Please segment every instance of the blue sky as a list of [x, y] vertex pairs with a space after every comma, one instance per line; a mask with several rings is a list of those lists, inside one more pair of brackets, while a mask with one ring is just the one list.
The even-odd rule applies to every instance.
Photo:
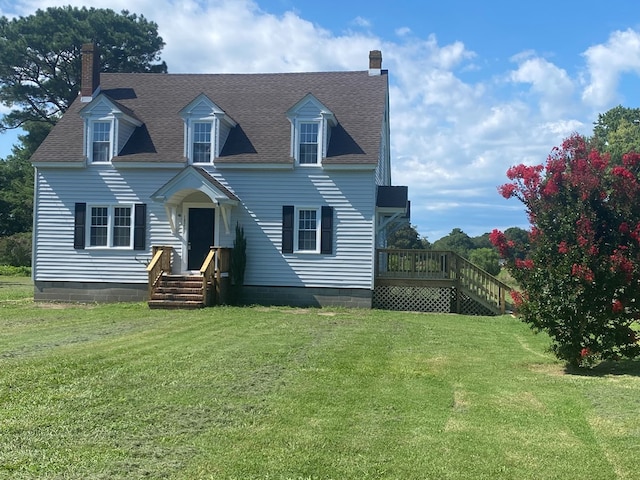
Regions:
[[[542, 163], [551, 149], [574, 131], [589, 135], [597, 115], [615, 106], [640, 107], [640, 3], [631, 0], [514, 2], [500, 0], [394, 1], [222, 0], [203, 2], [180, 0], [71, 0], [65, 3], [45, 0], [0, 0], [0, 14], [8, 17], [29, 15], [39, 8], [72, 4], [131, 11], [156, 22], [166, 45], [162, 55], [171, 72], [201, 73], [348, 70], [366, 70], [369, 49], [382, 49], [383, 67], [389, 70], [390, 81], [393, 183], [409, 186], [412, 203], [412, 223], [432, 242], [458, 226], [473, 237], [497, 228], [528, 227], [523, 208], [516, 200], [503, 200], [495, 188], [506, 181], [505, 172], [514, 163]], [[9, 153], [15, 135], [0, 135], [0, 159]]]

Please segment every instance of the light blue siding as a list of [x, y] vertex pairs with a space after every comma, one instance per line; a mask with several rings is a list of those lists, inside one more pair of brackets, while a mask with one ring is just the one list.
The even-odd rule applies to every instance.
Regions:
[[[244, 228], [247, 239], [247, 268], [245, 283], [249, 285], [360, 288], [372, 288], [373, 280], [375, 194], [375, 171], [325, 171], [320, 168], [300, 168], [289, 171], [275, 170], [217, 170], [212, 167], [207, 171], [239, 197], [241, 203], [232, 209], [227, 234], [219, 211], [217, 227], [219, 246], [231, 247], [235, 236], [234, 227], [238, 221]], [[93, 166], [83, 169], [38, 169], [36, 207], [36, 242], [34, 248], [34, 280], [41, 280], [146, 283], [145, 263], [149, 261], [151, 245], [170, 245], [175, 249], [174, 267], [183, 264], [184, 231], [179, 223], [175, 234], [171, 232], [167, 211], [162, 203], [151, 201], [150, 196], [180, 171], [171, 169], [121, 169]], [[86, 249], [73, 250], [74, 208], [76, 202], [97, 203], [146, 203], [148, 211], [147, 251]], [[313, 254], [281, 254], [282, 205], [306, 207], [333, 206], [334, 212], [333, 252], [329, 255]]]

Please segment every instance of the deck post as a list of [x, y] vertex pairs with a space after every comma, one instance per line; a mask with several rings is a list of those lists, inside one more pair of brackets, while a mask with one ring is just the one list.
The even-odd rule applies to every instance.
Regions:
[[461, 288], [460, 267], [460, 263], [457, 257], [453, 256], [452, 260], [455, 264], [456, 291], [456, 309], [454, 313], [461, 313], [462, 308], [461, 305], [461, 299], [462, 295]]

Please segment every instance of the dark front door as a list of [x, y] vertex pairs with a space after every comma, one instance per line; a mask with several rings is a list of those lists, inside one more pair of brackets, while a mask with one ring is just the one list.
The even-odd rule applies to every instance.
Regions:
[[212, 208], [190, 208], [188, 215], [188, 270], [199, 270], [201, 267], [210, 249], [214, 244], [214, 228], [215, 210]]

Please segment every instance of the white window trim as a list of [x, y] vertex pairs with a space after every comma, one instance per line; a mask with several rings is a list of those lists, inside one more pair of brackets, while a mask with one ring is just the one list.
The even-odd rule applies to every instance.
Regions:
[[[189, 164], [200, 165], [212, 165], [217, 155], [217, 143], [218, 131], [217, 118], [213, 117], [197, 117], [196, 116], [189, 118], [185, 125], [186, 129], [185, 136], [187, 140], [185, 155], [188, 159]], [[195, 124], [198, 123], [207, 123], [211, 124], [211, 140], [210, 157], [207, 162], [195, 162], [194, 157], [194, 142]]]
[[[315, 117], [309, 118], [301, 117], [296, 119], [295, 123], [294, 144], [294, 156], [297, 166], [304, 167], [315, 167], [322, 166], [322, 161], [325, 156], [324, 137], [325, 139], [325, 129], [323, 119], [320, 117]], [[301, 129], [302, 124], [318, 124], [318, 132], [317, 143], [318, 145], [316, 163], [301, 163], [300, 159]]]
[[[294, 212], [294, 253], [307, 254], [319, 254], [321, 250], [321, 210], [319, 207], [303, 206], [301, 207], [295, 207]], [[300, 212], [303, 211], [316, 211], [316, 248], [313, 250], [303, 250], [299, 249], [299, 230]]]
[[[86, 156], [91, 164], [102, 165], [110, 164], [114, 154], [114, 142], [117, 124], [114, 117], [103, 117], [89, 120], [86, 150]], [[104, 123], [109, 124], [109, 136], [108, 159], [107, 161], [94, 161], [93, 156], [94, 132], [96, 124], [102, 124]]]
[[[287, 117], [291, 124], [291, 135], [290, 154], [294, 161], [294, 166], [307, 167], [322, 167], [323, 160], [327, 155], [328, 145], [331, 132], [330, 128], [338, 125], [334, 114], [313, 95], [310, 92], [287, 111]], [[318, 123], [318, 158], [316, 163], [300, 163], [299, 153], [300, 139], [300, 123]]]
[[[135, 204], [107, 204], [97, 203], [95, 204], [87, 204], [85, 241], [86, 249], [95, 250], [133, 250], [134, 246]], [[113, 246], [113, 239], [115, 216], [115, 208], [130, 208], [129, 242], [129, 246]], [[92, 214], [94, 208], [107, 208], [107, 245], [91, 245], [91, 230]]]

